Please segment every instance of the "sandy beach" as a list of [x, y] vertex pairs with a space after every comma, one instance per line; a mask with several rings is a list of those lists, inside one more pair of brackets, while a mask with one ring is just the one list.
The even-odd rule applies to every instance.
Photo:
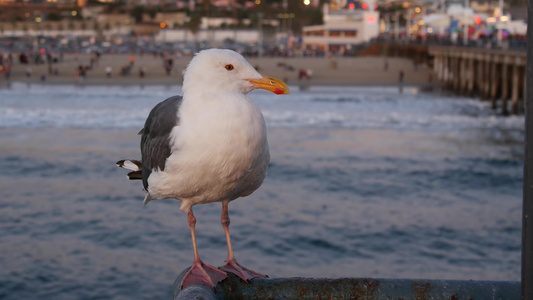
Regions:
[[[278, 57], [268, 58], [246, 58], [262, 74], [281, 79], [292, 85], [395, 85], [399, 83], [400, 72], [404, 73], [403, 83], [407, 85], [430, 85], [430, 69], [426, 66], [415, 66], [411, 60], [395, 57], [355, 57], [313, 58], [309, 57], [287, 58]], [[33, 83], [90, 84], [98, 85], [103, 84], [182, 84], [182, 73], [192, 56], [173, 57], [173, 66], [170, 76], [166, 74], [162, 58], [151, 54], [137, 55], [128, 75], [122, 75], [121, 71], [123, 67], [130, 65], [131, 54], [102, 54], [98, 62], [93, 65], [84, 78], [77, 75], [79, 66], [89, 66], [93, 55], [80, 53], [81, 54], [65, 54], [60, 62], [52, 64], [52, 75], [48, 64], [21, 64], [15, 55], [10, 80]], [[313, 73], [310, 78], [299, 80], [299, 73], [301, 69], [309, 70]], [[106, 75], [106, 67], [111, 67], [111, 77]], [[140, 76], [140, 69], [144, 70], [144, 77]], [[1, 81], [6, 80], [3, 75]]]

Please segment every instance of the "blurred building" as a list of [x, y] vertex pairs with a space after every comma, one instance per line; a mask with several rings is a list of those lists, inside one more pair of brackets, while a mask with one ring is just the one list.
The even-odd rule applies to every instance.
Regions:
[[332, 52], [341, 53], [348, 52], [356, 47], [373, 39], [379, 35], [379, 12], [375, 10], [375, 2], [372, 0], [363, 1], [347, 0], [332, 0], [329, 4], [325, 4], [323, 9], [324, 21], [324, 25], [307, 26], [303, 27], [303, 48], [315, 52], [323, 52], [327, 53]]
[[438, 13], [426, 15], [421, 15], [419, 21], [424, 25], [419, 28], [419, 33], [431, 33], [443, 35], [449, 34], [456, 35], [459, 33], [463, 33], [465, 26], [469, 28], [469, 39], [476, 38], [480, 36], [489, 36], [498, 30], [502, 30], [509, 34], [525, 35], [527, 31], [527, 23], [523, 20], [512, 20], [509, 12], [500, 14], [499, 9], [496, 5], [488, 3], [480, 4], [475, 2], [470, 6], [465, 8], [464, 5], [454, 4], [448, 6], [445, 13]]

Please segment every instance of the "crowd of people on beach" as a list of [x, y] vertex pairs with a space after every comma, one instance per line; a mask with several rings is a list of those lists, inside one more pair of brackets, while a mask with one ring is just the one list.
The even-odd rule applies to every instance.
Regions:
[[[9, 80], [11, 76], [15, 63], [14, 56], [12, 52], [7, 52], [1, 53], [0, 51], [0, 71], [2, 75], [2, 78]], [[24, 56], [19, 56], [19, 60], [22, 64], [24, 60], [25, 61], [28, 62], [28, 57]]]
[[[26, 77], [31, 77], [33, 73], [32, 65], [48, 64], [48, 73], [51, 75], [57, 75], [59, 71], [57, 68], [54, 68], [54, 64], [62, 62], [63, 58], [63, 54], [59, 55], [59, 54], [46, 53], [46, 51], [41, 51], [37, 52], [31, 51], [21, 52], [18, 55], [18, 62], [15, 61], [14, 57], [13, 52], [8, 52], [0, 53], [0, 69], [2, 76], [5, 80], [9, 80], [14, 69], [16, 65], [22, 66], [26, 66], [25, 71]], [[41, 74], [41, 80], [45, 80], [46, 74]]]
[[[3, 40], [0, 44], [0, 80], [8, 81], [14, 76], [23, 76], [28, 80], [35, 78], [45, 81], [55, 76], [71, 76], [77, 82], [81, 82], [92, 75], [99, 77], [103, 76], [107, 78], [116, 77], [130, 77], [134, 74], [138, 74], [138, 78], [146, 78], [154, 67], [148, 68], [142, 63], [137, 63], [136, 58], [146, 55], [153, 55], [155, 59], [159, 59], [163, 75], [171, 76], [176, 68], [175, 59], [179, 57], [173, 51], [145, 52], [133, 48], [122, 56], [129, 57], [129, 61], [125, 61], [123, 65], [118, 65], [116, 60], [111, 62], [107, 61], [102, 62], [102, 57], [109, 54], [98, 50], [69, 50], [65, 51], [52, 44], [42, 44], [38, 46]], [[98, 75], [94, 72], [103, 72]], [[103, 63], [103, 68], [98, 66]], [[68, 60], [63, 59], [67, 56]]]
[[2, 78], [3, 77], [7, 80], [9, 80], [11, 75], [12, 69], [12, 64], [13, 58], [11, 54], [12, 53], [8, 53], [10, 54], [0, 55], [0, 70], [2, 74]]
[[[27, 78], [31, 78], [34, 74], [34, 70], [33, 66], [45, 64], [48, 65], [48, 73], [37, 74], [41, 81], [46, 81], [47, 76], [57, 76], [60, 72], [59, 66], [64, 63], [64, 53], [35, 53], [34, 51], [20, 52], [18, 56], [18, 61], [14, 62], [14, 55], [12, 52], [0, 54], [0, 72], [5, 80], [9, 80], [14, 68], [24, 68], [24, 73]], [[99, 65], [103, 54], [99, 52], [95, 52], [90, 55], [87, 63], [83, 62], [78, 62], [79, 53], [76, 53], [73, 74], [76, 82], [83, 82], [90, 74], [96, 70]], [[138, 68], [138, 74], [139, 78], [145, 78], [147, 75], [147, 68], [143, 65], [136, 65], [136, 54], [131, 54], [127, 63], [120, 67], [117, 73], [113, 73], [113, 68], [112, 64], [107, 64], [104, 69], [104, 73], [105, 77], [110, 78], [115, 76], [122, 77], [127, 77], [133, 74], [134, 68]], [[161, 53], [154, 57], [161, 59], [161, 64], [165, 74], [169, 76], [173, 74], [174, 64], [174, 59], [171, 55]], [[72, 64], [72, 62], [67, 63]]]

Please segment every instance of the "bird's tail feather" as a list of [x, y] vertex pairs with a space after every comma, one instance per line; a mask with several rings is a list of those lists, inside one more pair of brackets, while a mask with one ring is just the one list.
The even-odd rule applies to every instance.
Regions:
[[128, 173], [127, 176], [129, 180], [142, 180], [142, 171], [135, 171]]
[[136, 160], [121, 160], [116, 163], [119, 167], [123, 168], [134, 171], [129, 173], [128, 172], [127, 176], [129, 180], [142, 180], [142, 164], [140, 161]]
[[[119, 167], [131, 170], [133, 171], [127, 174], [129, 180], [141, 180], [142, 178], [142, 162], [137, 160], [121, 160], [116, 163]], [[148, 193], [147, 193], [143, 202], [144, 207], [150, 201], [155, 199]]]
[[121, 160], [116, 163], [119, 167], [127, 169], [134, 171], [141, 171], [142, 169], [142, 162], [137, 160]]

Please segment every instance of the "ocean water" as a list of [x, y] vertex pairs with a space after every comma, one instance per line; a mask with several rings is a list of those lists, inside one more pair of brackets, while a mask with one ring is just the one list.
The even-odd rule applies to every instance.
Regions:
[[[273, 277], [350, 277], [509, 280], [520, 280], [521, 218], [524, 116], [502, 117], [481, 100], [422, 93], [414, 88], [404, 88], [403, 93], [392, 87], [312, 87], [304, 91], [293, 86], [290, 96], [278, 96], [257, 90], [250, 94], [261, 106], [267, 123], [272, 157], [267, 178], [261, 188], [248, 197], [230, 203], [231, 231], [234, 250], [240, 264]], [[114, 165], [118, 159], [140, 157], [138, 132], [150, 110], [156, 103], [180, 92], [180, 86], [94, 86], [30, 85], [14, 83], [0, 90], [0, 299], [171, 299], [172, 283], [180, 272], [192, 263], [193, 253], [186, 219], [175, 200], [155, 201], [143, 208], [142, 201], [144, 195], [140, 182], [127, 180], [125, 171]], [[226, 255], [225, 237], [220, 222], [221, 204], [194, 206], [200, 255], [209, 265], [222, 265]]]

